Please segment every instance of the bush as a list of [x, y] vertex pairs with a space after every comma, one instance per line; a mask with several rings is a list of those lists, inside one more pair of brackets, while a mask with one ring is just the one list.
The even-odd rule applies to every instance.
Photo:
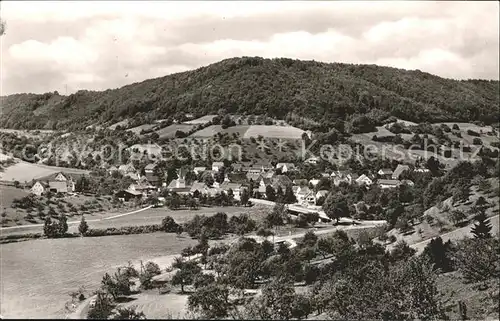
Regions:
[[473, 141], [473, 145], [483, 145], [482, 140], [479, 138], [474, 138]]

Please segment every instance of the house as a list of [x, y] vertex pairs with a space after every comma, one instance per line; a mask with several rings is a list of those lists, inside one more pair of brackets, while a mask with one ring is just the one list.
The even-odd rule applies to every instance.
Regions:
[[252, 167], [259, 168], [263, 171], [267, 171], [273, 169], [273, 167], [270, 161], [264, 160], [260, 160], [256, 162]]
[[142, 193], [138, 191], [126, 190], [121, 190], [115, 194], [120, 200], [124, 201], [128, 201], [132, 199], [138, 199], [142, 197]]
[[296, 168], [294, 164], [292, 163], [277, 163], [276, 168], [276, 169], [280, 169], [282, 173], [286, 173], [287, 172], [296, 170]]
[[330, 174], [328, 173], [322, 173], [320, 174], [322, 178], [330, 178]]
[[248, 172], [246, 175], [247, 180], [249, 181], [251, 180], [255, 182], [260, 181], [262, 179], [262, 175], [259, 173], [254, 173]]
[[377, 182], [378, 185], [383, 189], [391, 188], [395, 188], [399, 186], [401, 182], [399, 180], [385, 179], [379, 179]]
[[317, 200], [321, 198], [322, 198], [326, 199], [327, 195], [328, 197], [329, 191], [327, 190], [321, 190], [317, 192], [315, 196]]
[[132, 191], [136, 191], [142, 193], [143, 195], [147, 195], [151, 192], [157, 189], [146, 180], [142, 180], [134, 184], [130, 184], [127, 190]]
[[66, 181], [50, 181], [48, 185], [48, 189], [50, 192], [57, 193], [66, 193], [75, 191], [73, 186], [73, 190], [70, 190], [68, 185]]
[[334, 185], [336, 186], [340, 185], [340, 183], [344, 182], [348, 184], [352, 184], [353, 180], [354, 179], [353, 174], [348, 171], [333, 171], [331, 175], [330, 176], [333, 180]]
[[403, 184], [409, 186], [414, 186], [414, 182], [410, 180], [401, 180], [401, 184]]
[[315, 187], [319, 184], [320, 180], [318, 179], [311, 179], [309, 182], [309, 184], [313, 186], [314, 187]]
[[193, 172], [197, 175], [206, 171], [206, 167], [194, 167]]
[[263, 177], [268, 179], [272, 179], [274, 177], [275, 173], [274, 171], [268, 171], [270, 172], [266, 172], [262, 174]]
[[118, 171], [118, 168], [117, 167], [113, 165], [114, 166], [112, 166], [107, 169], [109, 174], [111, 174]]
[[75, 191], [75, 180], [81, 175], [74, 175], [61, 172], [57, 172], [59, 173], [52, 174], [46, 177], [41, 178], [37, 181], [39, 184], [36, 183], [32, 186], [31, 191], [34, 194], [39, 196], [48, 191], [55, 193], [71, 193]]
[[373, 184], [373, 180], [366, 175], [364, 174], [360, 176], [355, 180], [358, 185], [360, 185], [369, 186]]
[[401, 174], [405, 172], [406, 171], [410, 170], [410, 167], [407, 165], [403, 165], [399, 164], [394, 171], [392, 175], [392, 179], [395, 180], [401, 179], [400, 178]]
[[307, 179], [294, 179], [293, 182], [294, 185], [303, 186], [307, 186], [308, 184], [308, 183]]
[[297, 198], [297, 203], [304, 205], [314, 205], [316, 201], [315, 193], [308, 187], [304, 186], [305, 187], [299, 187], [296, 192], [295, 194], [296, 200]]
[[36, 181], [33, 185], [30, 190], [31, 193], [35, 195], [40, 196], [45, 193], [48, 189], [48, 184], [44, 182], [38, 181]]
[[193, 193], [197, 192], [201, 194], [205, 194], [206, 189], [208, 188], [206, 184], [203, 182], [195, 181], [190, 188], [189, 193], [191, 194], [195, 194]]
[[234, 197], [234, 198], [239, 200], [240, 198], [242, 185], [240, 184], [228, 182], [222, 182], [224, 183], [220, 184], [220, 189], [227, 194], [229, 190], [232, 190]]
[[317, 157], [311, 157], [306, 160], [304, 162], [308, 164], [318, 164], [318, 163], [320, 159]]
[[393, 172], [390, 168], [381, 168], [377, 173], [379, 176], [380, 177], [388, 179], [389, 178], [392, 176]]
[[145, 176], [148, 182], [154, 185], [158, 184], [158, 183], [160, 180], [160, 178], [155, 174], [157, 166], [156, 164], [149, 164], [145, 167], [144, 172], [145, 170]]
[[271, 184], [276, 191], [279, 188], [277, 187], [281, 187], [281, 188], [284, 192], [288, 186], [292, 186], [294, 184], [293, 183], [289, 177], [285, 175], [275, 175], [271, 180]]
[[136, 173], [136, 170], [132, 164], [123, 164], [118, 167], [118, 171], [124, 175], [130, 173]]
[[238, 172], [242, 171], [243, 167], [244, 166], [240, 163], [235, 163], [231, 165], [232, 169], [234, 172]]
[[222, 162], [213, 162], [212, 165], [212, 171], [218, 172], [223, 166], [224, 168], [224, 163]]
[[189, 193], [191, 189], [191, 186], [189, 186], [184, 178], [177, 178], [179, 179], [172, 180], [168, 186], [167, 185], [167, 190], [170, 192], [183, 193]]

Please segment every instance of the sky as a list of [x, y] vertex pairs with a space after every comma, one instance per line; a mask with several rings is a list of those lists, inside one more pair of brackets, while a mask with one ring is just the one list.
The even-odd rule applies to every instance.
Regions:
[[81, 90], [103, 90], [173, 73], [198, 68], [227, 58], [244, 56], [285, 57], [296, 59], [363, 64], [375, 64], [407, 69], [417, 69], [447, 78], [464, 79], [472, 78], [499, 79], [499, 5], [498, 1], [480, 2], [430, 2], [362, 1], [346, 2], [252, 1], [248, 2], [142, 1], [107, 2], [103, 1], [34, 1], [0, 1], [0, 17], [7, 25], [1, 40], [1, 95], [26, 92], [40, 93], [57, 91], [61, 94], [69, 94]]

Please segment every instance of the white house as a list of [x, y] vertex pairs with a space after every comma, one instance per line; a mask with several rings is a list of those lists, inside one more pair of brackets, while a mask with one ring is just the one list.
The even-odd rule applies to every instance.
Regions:
[[380, 177], [389, 178], [393, 173], [393, 171], [391, 169], [387, 168], [381, 168], [377, 173]]
[[383, 179], [379, 179], [377, 182], [378, 185], [383, 189], [391, 188], [395, 188], [399, 186], [400, 185], [400, 181], [399, 180]]
[[368, 176], [364, 174], [362, 175], [356, 179], [356, 183], [359, 185], [369, 186], [373, 184], [373, 180], [368, 177]]
[[295, 166], [293, 163], [277, 163], [276, 168], [277, 169], [281, 169], [282, 174], [283, 173], [295, 170], [296, 167]]
[[318, 179], [311, 179], [309, 182], [309, 184], [313, 186], [314, 187], [315, 187], [319, 184], [320, 180]]
[[37, 181], [31, 188], [31, 193], [35, 195], [40, 196], [44, 193], [46, 192], [46, 187], [48, 187], [46, 184], [39, 181]]
[[198, 175], [203, 172], [206, 171], [206, 167], [194, 167], [193, 172], [197, 175]]
[[216, 171], [215, 172], [219, 171], [220, 168], [224, 167], [224, 163], [222, 162], [213, 162], [212, 165], [212, 171]]
[[353, 176], [354, 175], [347, 171], [333, 171], [331, 175], [330, 176], [333, 180], [334, 185], [337, 186], [341, 183], [344, 182], [348, 184], [352, 184]]
[[309, 158], [303, 162], [310, 164], [318, 164], [319, 160], [319, 158], [317, 157], [311, 157]]

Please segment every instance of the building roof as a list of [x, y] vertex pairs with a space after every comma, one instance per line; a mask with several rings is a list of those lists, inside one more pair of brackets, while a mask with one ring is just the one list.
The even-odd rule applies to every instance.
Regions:
[[298, 185], [307, 185], [308, 183], [307, 179], [294, 179], [293, 182], [293, 184]]
[[204, 166], [200, 166], [198, 167], [194, 167], [193, 171], [198, 172], [202, 172], [206, 170], [206, 167]]
[[364, 181], [368, 180], [372, 181], [367, 175], [363, 174], [357, 178], [356, 181]]
[[389, 168], [383, 168], [379, 170], [378, 173], [384, 175], [389, 175], [393, 173], [393, 171]]
[[131, 171], [135, 171], [135, 169], [133, 165], [131, 164], [123, 164], [118, 167], [118, 170], [124, 172]]
[[147, 181], [152, 182], [157, 182], [159, 181], [159, 177], [153, 174], [149, 173], [145, 173], [145, 174]]
[[203, 192], [207, 187], [205, 183], [204, 182], [194, 181], [190, 189], [190, 192], [193, 193], [196, 191]]
[[150, 171], [154, 170], [157, 166], [157, 164], [152, 163], [148, 164], [145, 168], [145, 170], [152, 170]]
[[231, 165], [233, 170], [241, 170], [243, 167], [244, 166], [240, 163], [235, 163]]
[[410, 169], [408, 165], [403, 165], [399, 164], [392, 174], [392, 178], [395, 179], [399, 179], [400, 175], [404, 172]]
[[277, 163], [276, 168], [280, 168], [284, 166], [286, 166], [288, 169], [295, 168], [295, 165], [292, 163]]
[[118, 192], [121, 193], [119, 192], [123, 193], [126, 193], [136, 196], [142, 195], [143, 194], [139, 191], [137, 191], [126, 189], [128, 190], [122, 190]]
[[308, 182], [314, 186], [315, 186], [321, 181], [318, 179], [312, 179]]
[[294, 184], [293, 183], [288, 176], [284, 175], [275, 175], [272, 179], [271, 178], [272, 182], [273, 187], [281, 186], [284, 191], [286, 187], [290, 185], [290, 186]]
[[187, 188], [186, 181], [183, 179], [179, 179], [173, 180], [170, 182], [167, 188], [170, 189], [183, 188]]
[[59, 193], [59, 191], [66, 192], [67, 192], [68, 188], [67, 183], [66, 181], [50, 181], [49, 184], [49, 189], [56, 189]]
[[222, 162], [213, 162], [212, 164], [212, 168], [214, 166], [220, 167], [223, 167], [224, 165], [224, 163]]
[[324, 197], [326, 197], [329, 193], [329, 191], [327, 190], [321, 190], [317, 192], [316, 195], [317, 198]]
[[262, 178], [262, 175], [259, 173], [250, 173], [250, 172], [246, 174], [246, 178], [249, 180], [258, 181]]
[[399, 180], [385, 179], [380, 179], [376, 182], [380, 185], [398, 186], [400, 183], [400, 181]]
[[220, 184], [220, 188], [225, 191], [232, 189], [234, 191], [239, 190], [242, 186], [241, 184], [228, 182], [227, 181]]
[[310, 187], [301, 187], [297, 192], [296, 190], [296, 194], [299, 195], [306, 195], [310, 193], [311, 191], [312, 190], [308, 188]]

